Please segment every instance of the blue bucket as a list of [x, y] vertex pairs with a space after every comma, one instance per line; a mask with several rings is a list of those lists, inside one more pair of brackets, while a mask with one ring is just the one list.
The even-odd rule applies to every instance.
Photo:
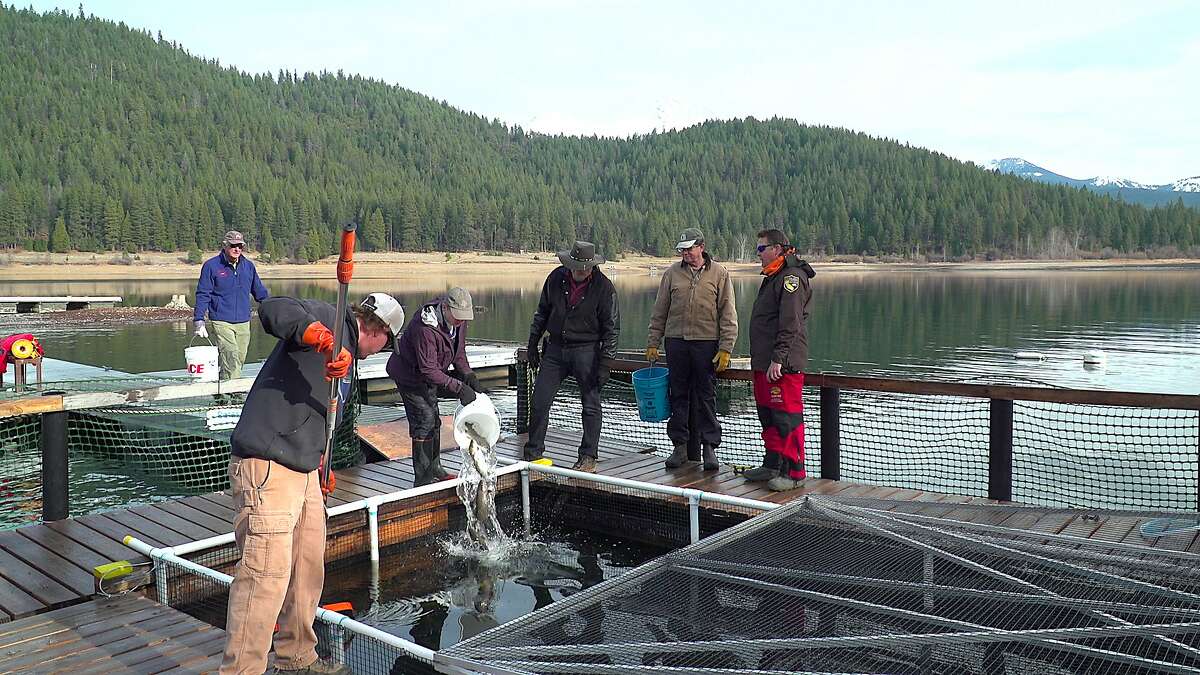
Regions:
[[648, 367], [635, 371], [632, 375], [632, 382], [638, 406], [639, 416], [642, 421], [649, 422], [659, 422], [667, 420], [671, 414], [668, 403], [668, 368], [662, 367]]

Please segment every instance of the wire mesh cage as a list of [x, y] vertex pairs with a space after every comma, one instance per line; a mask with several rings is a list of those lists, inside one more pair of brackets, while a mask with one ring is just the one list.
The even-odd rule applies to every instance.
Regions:
[[1005, 530], [964, 522], [891, 513], [867, 504], [812, 497], [747, 521], [699, 543], [670, 553], [628, 574], [439, 652], [434, 660], [441, 666], [490, 673], [722, 672], [727, 673], [851, 672], [856, 673], [1119, 673], [1194, 672], [1200, 665], [1200, 573], [1194, 569], [1195, 556], [1019, 530]]

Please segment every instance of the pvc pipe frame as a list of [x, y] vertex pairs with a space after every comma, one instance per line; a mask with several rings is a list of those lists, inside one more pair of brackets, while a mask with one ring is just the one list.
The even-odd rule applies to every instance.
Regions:
[[[530, 525], [530, 472], [534, 471], [569, 478], [684, 498], [688, 501], [690, 536], [693, 543], [700, 540], [699, 509], [701, 502], [705, 501], [756, 510], [766, 511], [778, 508], [779, 504], [678, 487], [655, 484], [502, 458], [497, 459], [507, 465], [496, 472], [498, 476], [520, 472], [523, 515], [527, 532]], [[122, 543], [155, 560], [169, 562], [200, 576], [214, 580], [227, 586], [232, 583], [233, 577], [182, 557], [184, 555], [234, 543], [233, 532], [171, 547], [156, 548], [128, 534]], [[379, 561], [378, 509], [380, 505], [455, 488], [462, 482], [461, 477], [451, 480], [358, 500], [327, 509], [327, 516], [336, 516], [362, 509], [367, 510], [370, 532], [371, 561]], [[434, 651], [329, 610], [318, 608], [317, 618], [331, 625], [369, 636], [427, 662], [433, 662]], [[166, 568], [160, 567], [156, 574], [156, 586], [161, 603], [167, 604]]]
[[[318, 607], [316, 618], [336, 628], [342, 628], [370, 637], [432, 664], [435, 651], [390, 634], [336, 612]], [[181, 557], [167, 549], [154, 547], [132, 536], [127, 536], [123, 543], [133, 549], [155, 560], [171, 563], [198, 575], [228, 586], [232, 583], [233, 577]]]
[[[524, 461], [498, 457], [499, 463], [508, 464], [497, 471], [497, 476], [521, 472], [537, 472], [689, 499], [689, 512], [696, 513], [701, 502], [709, 502], [765, 511], [781, 506], [774, 503], [685, 488], [655, 484], [556, 467], [529, 463]], [[461, 477], [424, 486], [406, 489], [393, 493], [366, 498], [326, 509], [328, 516], [340, 515], [362, 509], [367, 509], [369, 520], [373, 504], [376, 515], [372, 536], [372, 560], [378, 560], [378, 541], [377, 520], [378, 506], [414, 497], [456, 488], [462, 482]], [[180, 556], [234, 543], [233, 532], [161, 549]], [[528, 513], [529, 505], [527, 481], [522, 481], [523, 512]], [[692, 523], [692, 527], [695, 532], [699, 523]], [[695, 501], [695, 508], [691, 506], [693, 497]]]

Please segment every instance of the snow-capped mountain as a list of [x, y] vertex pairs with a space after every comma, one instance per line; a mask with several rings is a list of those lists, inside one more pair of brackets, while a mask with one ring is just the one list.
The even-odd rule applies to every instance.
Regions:
[[1020, 158], [1006, 158], [987, 162], [983, 167], [990, 171], [1016, 175], [1020, 177], [1039, 182], [1085, 188], [1096, 192], [1112, 195], [1130, 202], [1153, 206], [1169, 204], [1181, 199], [1187, 206], [1200, 207], [1200, 176], [1181, 179], [1170, 184], [1153, 185], [1116, 177], [1097, 177], [1086, 179], [1076, 179], [1061, 175]]
[[1171, 184], [1172, 190], [1178, 192], [1200, 192], [1200, 176], [1194, 176], [1192, 177], [1179, 180]]

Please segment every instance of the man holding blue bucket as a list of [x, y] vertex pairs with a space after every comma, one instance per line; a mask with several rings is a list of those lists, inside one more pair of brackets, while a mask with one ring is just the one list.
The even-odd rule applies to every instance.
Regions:
[[665, 335], [669, 382], [670, 418], [667, 425], [667, 435], [675, 448], [665, 463], [667, 468], [678, 468], [688, 461], [703, 461], [703, 470], [716, 470], [720, 467], [715, 450], [721, 443], [721, 429], [716, 410], [716, 374], [727, 368], [738, 334], [738, 325], [733, 286], [728, 271], [707, 253], [703, 235], [698, 228], [686, 228], [675, 246], [681, 257], [680, 263], [671, 265], [663, 274], [650, 321], [646, 352], [647, 361], [656, 362], [660, 357], [659, 346]]
[[[588, 472], [595, 472], [602, 421], [600, 391], [609, 379], [609, 370], [604, 360], [615, 357], [619, 330], [618, 300], [613, 284], [597, 267], [604, 262], [590, 242], [576, 241], [570, 250], [557, 253], [562, 265], [550, 273], [544, 283], [537, 309], [532, 320], [527, 348], [529, 367], [537, 371], [530, 411], [528, 439], [524, 447], [524, 458], [529, 461], [539, 460], [544, 452], [549, 413], [562, 380], [572, 375], [581, 391], [583, 436], [580, 444], [578, 462], [571, 468]], [[544, 354], [540, 348], [543, 336], [549, 334]]]

